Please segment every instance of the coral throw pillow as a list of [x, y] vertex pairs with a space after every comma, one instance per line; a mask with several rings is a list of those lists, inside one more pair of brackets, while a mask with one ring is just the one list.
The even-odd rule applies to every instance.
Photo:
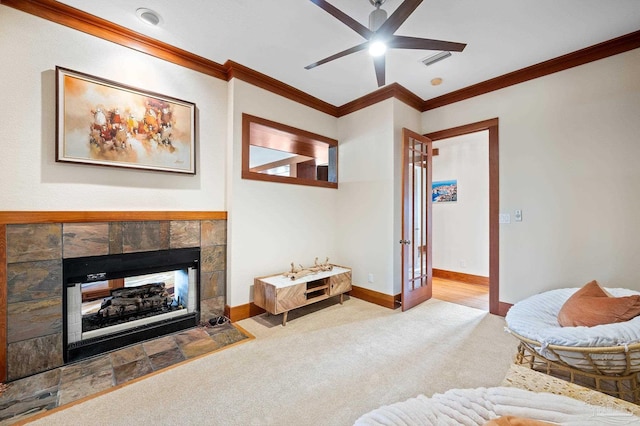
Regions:
[[514, 416], [503, 416], [492, 420], [484, 424], [484, 426], [551, 426], [554, 424], [552, 423], [525, 418]]
[[564, 327], [571, 326], [585, 326], [589, 327], [600, 325], [627, 321], [639, 315], [640, 315], [640, 295], [636, 295], [623, 297], [613, 297], [607, 292], [595, 281], [595, 280], [590, 282], [573, 294], [563, 305], [558, 315], [558, 321], [560, 325]]

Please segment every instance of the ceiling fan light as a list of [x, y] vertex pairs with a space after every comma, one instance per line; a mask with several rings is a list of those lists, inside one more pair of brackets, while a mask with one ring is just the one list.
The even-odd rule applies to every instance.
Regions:
[[386, 51], [387, 47], [385, 43], [381, 41], [372, 41], [369, 45], [369, 52], [371, 56], [375, 57], [382, 56]]

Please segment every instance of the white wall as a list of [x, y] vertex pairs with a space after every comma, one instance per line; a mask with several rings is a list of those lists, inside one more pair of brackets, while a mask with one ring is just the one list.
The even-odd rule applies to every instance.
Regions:
[[640, 226], [637, 219], [640, 206], [640, 119], [640, 49], [631, 51], [423, 113], [423, 132], [436, 131], [499, 116], [500, 207], [502, 212], [513, 214], [514, 209], [523, 209], [523, 222], [500, 225], [500, 300], [513, 304], [530, 295], [553, 288], [581, 286], [594, 278], [606, 286], [640, 289]]
[[[252, 290], [254, 277], [283, 272], [288, 269], [291, 262], [311, 266], [316, 256], [323, 262], [327, 256], [333, 263], [342, 261], [335, 249], [337, 211], [336, 206], [338, 190], [334, 189], [241, 179], [242, 132], [242, 113], [247, 113], [328, 137], [337, 139], [337, 120], [333, 117], [233, 78], [229, 85], [229, 130], [231, 151], [229, 156], [227, 202], [229, 214], [228, 225], [228, 263], [227, 304], [233, 307], [246, 304], [253, 299]], [[343, 171], [339, 164], [339, 187], [342, 187]], [[339, 157], [343, 153], [340, 146]]]
[[[342, 117], [338, 119], [339, 149], [339, 186], [336, 210], [338, 218], [336, 234], [338, 261], [353, 269], [353, 284], [390, 295], [393, 286], [393, 207], [392, 203], [393, 191], [393, 100], [386, 100], [377, 104]], [[373, 274], [373, 283], [368, 283], [368, 274]]]
[[[340, 184], [337, 208], [338, 213], [337, 244], [338, 256], [344, 264], [353, 268], [353, 283], [358, 286], [389, 295], [399, 294], [401, 288], [400, 275], [401, 193], [402, 127], [418, 131], [420, 126], [420, 112], [395, 99], [389, 99], [338, 119], [340, 147]], [[372, 283], [369, 279], [369, 273], [374, 278]]]
[[406, 128], [415, 132], [420, 133], [421, 122], [420, 124], [421, 113], [394, 98], [393, 102], [394, 108], [393, 113], [394, 136], [393, 140], [394, 160], [394, 182], [393, 186], [394, 194], [392, 201], [394, 210], [393, 230], [394, 234], [393, 239], [394, 285], [392, 294], [396, 295], [402, 292], [401, 272], [401, 251], [402, 247], [399, 242], [402, 238], [403, 233], [402, 228], [402, 203], [403, 199], [402, 186], [403, 135], [401, 129]]
[[[227, 86], [225, 81], [213, 78], [4, 6], [0, 6], [1, 37], [0, 86], [1, 99], [0, 106], [0, 141], [2, 148], [0, 159], [0, 179], [3, 183], [0, 210], [225, 210], [224, 194]], [[55, 163], [55, 65], [196, 103], [198, 109], [197, 172], [196, 176], [61, 163]]]
[[433, 147], [439, 149], [439, 155], [433, 158], [433, 181], [439, 181], [456, 179], [458, 186], [458, 201], [449, 203], [433, 203], [432, 254], [433, 268], [489, 277], [489, 171], [488, 148], [488, 131], [482, 131], [461, 136], [435, 141]]

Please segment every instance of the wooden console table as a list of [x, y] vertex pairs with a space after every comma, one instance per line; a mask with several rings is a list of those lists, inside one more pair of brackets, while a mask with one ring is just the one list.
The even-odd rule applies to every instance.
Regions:
[[286, 325], [288, 311], [339, 295], [341, 305], [343, 301], [344, 293], [352, 289], [351, 269], [334, 265], [332, 270], [319, 272], [294, 280], [281, 274], [254, 278], [254, 304], [274, 315], [283, 313], [282, 326]]

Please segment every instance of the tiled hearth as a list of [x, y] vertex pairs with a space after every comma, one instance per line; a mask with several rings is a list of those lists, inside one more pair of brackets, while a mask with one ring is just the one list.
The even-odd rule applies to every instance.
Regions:
[[63, 366], [62, 328], [63, 324], [62, 287], [62, 260], [67, 258], [195, 247], [201, 247], [200, 280], [200, 309], [202, 322], [224, 314], [226, 265], [226, 220], [175, 220], [119, 221], [80, 223], [23, 223], [6, 225], [6, 240], [7, 330], [6, 341], [7, 379], [10, 381]]
[[12, 382], [0, 399], [0, 425], [10, 424], [27, 419], [35, 415], [88, 397], [185, 361], [210, 353], [250, 338], [230, 324], [226, 323], [212, 327], [199, 327], [130, 346], [107, 354], [101, 355]]

